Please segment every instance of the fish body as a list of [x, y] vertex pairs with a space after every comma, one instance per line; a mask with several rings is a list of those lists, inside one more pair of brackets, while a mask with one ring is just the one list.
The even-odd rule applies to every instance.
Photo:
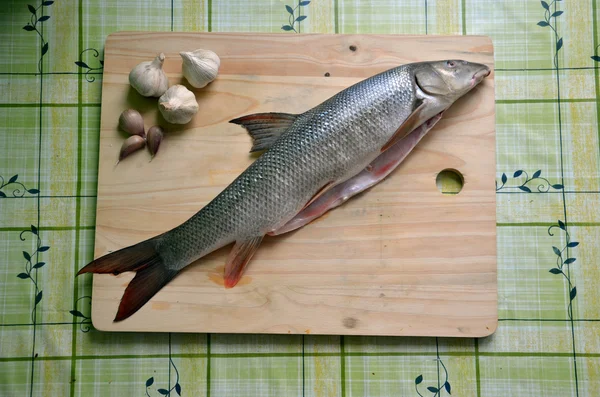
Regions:
[[136, 275], [124, 293], [115, 321], [127, 318], [138, 310], [182, 269], [198, 259], [228, 244], [235, 243], [225, 266], [225, 285], [230, 288], [235, 285], [265, 235], [277, 235], [302, 226], [359, 192], [379, 182], [400, 163], [449, 106], [479, 83], [491, 71], [484, 65], [456, 60], [407, 64], [383, 72], [357, 83], [302, 114], [262, 113], [245, 116], [231, 121], [246, 128], [255, 141], [252, 151], [267, 150], [215, 198], [184, 223], [158, 236], [99, 258], [84, 267], [78, 274], [89, 272], [118, 274], [125, 271], [135, 271]]
[[278, 140], [213, 200], [186, 222], [162, 238], [172, 264], [180, 268], [214, 250], [232, 242], [266, 234], [275, 230], [292, 219], [314, 195], [327, 184], [340, 182], [358, 173], [379, 155], [381, 149], [412, 111], [417, 100], [414, 87], [410, 82], [409, 67], [400, 67], [361, 82], [340, 93], [296, 118]]

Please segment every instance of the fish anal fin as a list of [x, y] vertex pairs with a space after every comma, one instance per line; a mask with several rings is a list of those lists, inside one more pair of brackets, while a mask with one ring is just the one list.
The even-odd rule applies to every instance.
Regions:
[[241, 125], [246, 129], [253, 140], [253, 145], [250, 152], [255, 152], [265, 150], [271, 147], [276, 140], [285, 132], [296, 119], [299, 116], [295, 114], [270, 112], [271, 113], [258, 113], [252, 114], [231, 120], [230, 123]]
[[240, 241], [236, 241], [228, 257], [224, 271], [224, 286], [227, 288], [231, 288], [235, 286], [241, 278], [248, 263], [260, 245], [264, 236], [259, 236]]
[[114, 322], [121, 321], [129, 317], [141, 308], [162, 288], [177, 275], [178, 271], [169, 269], [161, 261], [157, 261], [152, 265], [137, 271], [135, 276], [128, 285], [123, 295]]
[[421, 102], [421, 103], [410, 115], [402, 124], [397, 130], [389, 141], [382, 147], [381, 152], [387, 150], [397, 142], [402, 139], [416, 129], [419, 125], [423, 123], [423, 113], [426, 107], [425, 103]]

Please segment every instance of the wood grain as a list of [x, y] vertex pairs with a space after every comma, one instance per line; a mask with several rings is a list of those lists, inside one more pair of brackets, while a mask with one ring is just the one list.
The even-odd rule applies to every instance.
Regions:
[[[92, 321], [99, 330], [132, 331], [447, 336], [480, 337], [493, 333], [497, 324], [494, 73], [476, 89], [453, 106], [394, 174], [380, 184], [296, 232], [265, 239], [238, 286], [224, 290], [222, 272], [229, 246], [213, 253], [188, 267], [131, 318], [119, 323], [112, 323], [121, 295], [134, 273], [93, 276]], [[126, 32], [109, 35], [105, 48], [95, 246], [95, 258], [168, 230], [189, 218], [221, 191], [256, 158], [248, 153], [252, 142], [243, 129], [227, 121], [249, 113], [266, 111], [303, 112], [361, 79], [403, 63], [427, 60], [457, 58], [493, 65], [493, 48], [489, 38], [476, 36], [318, 35]], [[165, 69], [172, 84], [182, 82], [180, 51], [207, 47], [220, 55], [222, 62], [219, 77], [206, 88], [195, 90], [201, 110], [187, 126], [167, 125], [157, 112], [156, 99], [143, 98], [129, 87], [127, 77], [132, 67], [162, 51], [166, 56]], [[118, 114], [131, 106], [143, 114], [147, 128], [158, 122], [168, 130], [158, 155], [151, 163], [148, 151], [141, 151], [114, 166], [125, 135], [117, 130]], [[458, 195], [441, 195], [435, 184], [437, 173], [447, 168], [460, 170], [466, 183]]]

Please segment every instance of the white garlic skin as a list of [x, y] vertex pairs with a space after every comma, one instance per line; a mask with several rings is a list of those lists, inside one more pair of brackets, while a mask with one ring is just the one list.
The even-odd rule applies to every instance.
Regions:
[[167, 91], [169, 84], [167, 76], [162, 68], [165, 58], [165, 54], [161, 53], [152, 61], [148, 61], [142, 62], [134, 67], [129, 74], [129, 81], [131, 86], [140, 94], [145, 97], [159, 97]]
[[198, 88], [203, 88], [215, 79], [217, 76], [220, 65], [220, 59], [217, 54], [209, 50], [200, 49], [190, 52], [180, 52], [183, 61], [182, 70], [184, 76], [193, 87]]
[[167, 122], [175, 124], [187, 124], [199, 110], [199, 107], [195, 97], [194, 93], [182, 85], [177, 84], [170, 87], [159, 99], [159, 110]]

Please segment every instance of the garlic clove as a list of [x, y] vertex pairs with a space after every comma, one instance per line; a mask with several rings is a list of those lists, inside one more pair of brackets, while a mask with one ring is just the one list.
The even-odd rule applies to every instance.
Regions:
[[132, 135], [124, 141], [121, 148], [118, 163], [124, 159], [131, 154], [138, 150], [143, 148], [146, 144], [146, 140], [138, 135]]
[[159, 99], [159, 110], [167, 122], [175, 124], [185, 124], [189, 122], [198, 111], [199, 107], [193, 92], [192, 92], [184, 86], [178, 84], [170, 87]]
[[159, 126], [152, 126], [148, 131], [147, 137], [147, 141], [148, 147], [152, 157], [154, 157], [157, 153], [162, 140], [164, 135], [164, 130]]
[[130, 84], [137, 92], [146, 97], [159, 97], [167, 91], [169, 85], [167, 76], [166, 75], [162, 68], [165, 58], [165, 54], [161, 53], [152, 61], [148, 61], [142, 62], [134, 67], [129, 74], [129, 80]]
[[145, 136], [145, 131], [143, 118], [139, 112], [133, 109], [127, 109], [120, 115], [119, 120], [119, 128], [131, 135], [138, 135], [144, 138]]
[[183, 62], [182, 67], [183, 75], [194, 88], [203, 88], [216, 78], [220, 65], [220, 59], [217, 54], [209, 50], [201, 49], [189, 52], [179, 52]]

